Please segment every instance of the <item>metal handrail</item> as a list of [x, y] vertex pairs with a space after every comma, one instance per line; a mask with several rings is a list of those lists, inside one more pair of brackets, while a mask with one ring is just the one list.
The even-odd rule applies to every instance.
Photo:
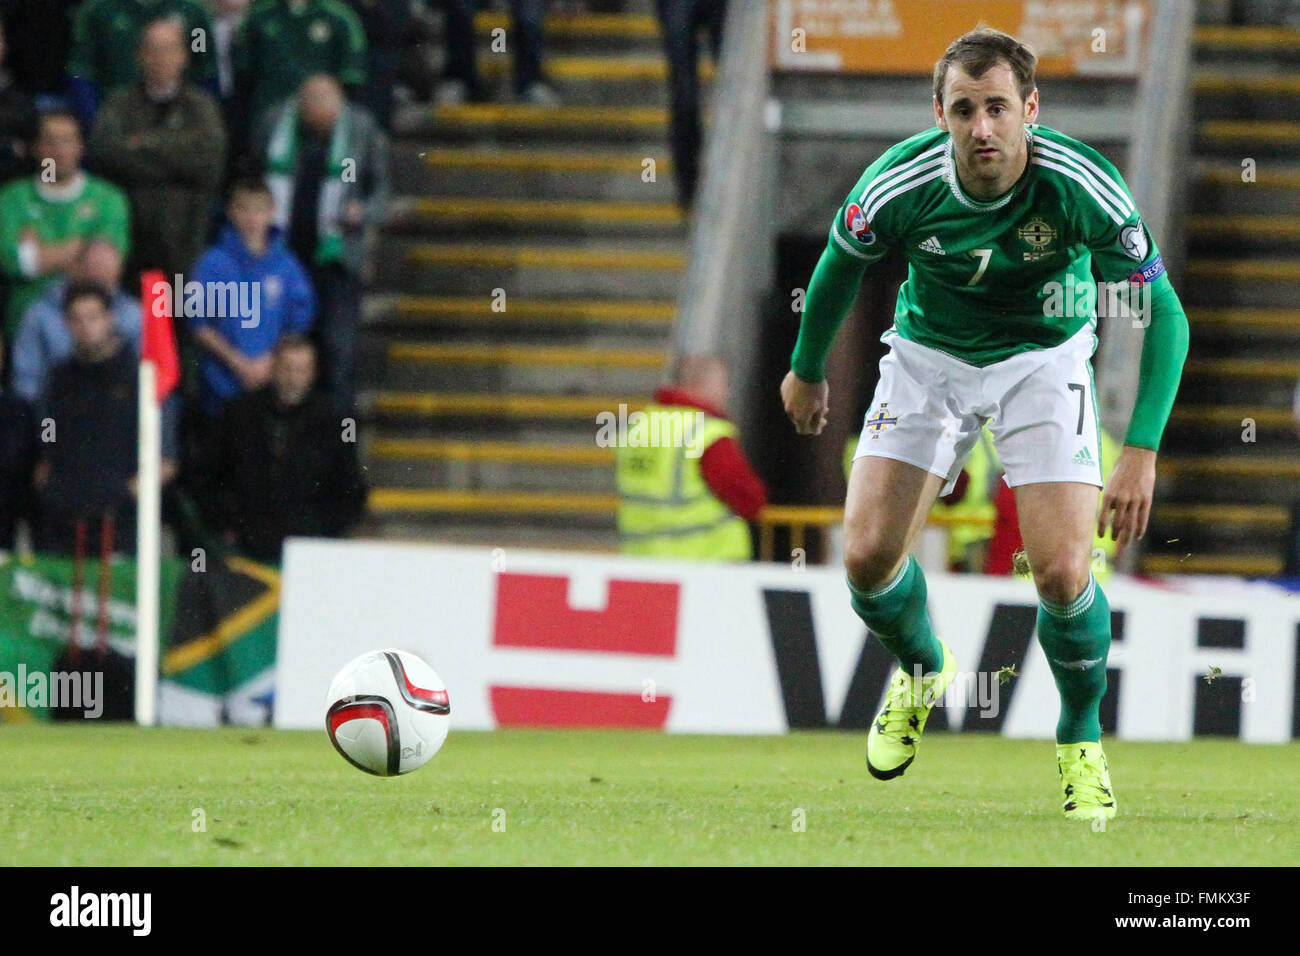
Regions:
[[[792, 548], [804, 548], [808, 528], [818, 528], [825, 532], [843, 522], [844, 510], [842, 506], [767, 505], [759, 514], [755, 522], [759, 531], [759, 560], [768, 561], [773, 560], [775, 551], [775, 532], [778, 527], [789, 527]], [[927, 525], [935, 527], [951, 527], [955, 525], [976, 525], [987, 531], [992, 531], [995, 519], [963, 516], [954, 516], [932, 511], [927, 518]]]

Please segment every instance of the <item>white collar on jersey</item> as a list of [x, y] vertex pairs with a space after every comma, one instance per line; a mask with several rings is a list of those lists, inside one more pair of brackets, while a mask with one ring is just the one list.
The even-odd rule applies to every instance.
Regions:
[[[1008, 203], [1020, 190], [1027, 177], [1023, 174], [1007, 193], [997, 199], [986, 202], [976, 200], [966, 195], [959, 184], [953, 153], [953, 143], [950, 135], [944, 155], [943, 177], [953, 195], [963, 206], [976, 211], [985, 212], [997, 210]], [[1031, 125], [1025, 124], [1025, 130], [1027, 154], [1032, 152], [1034, 134]], [[1028, 173], [1028, 163], [1024, 172]]]

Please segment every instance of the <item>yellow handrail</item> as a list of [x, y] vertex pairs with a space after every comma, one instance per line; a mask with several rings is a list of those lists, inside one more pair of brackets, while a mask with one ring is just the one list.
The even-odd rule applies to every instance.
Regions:
[[[759, 529], [759, 559], [765, 561], [773, 560], [775, 528], [780, 527], [789, 527], [792, 548], [804, 548], [808, 527], [818, 527], [824, 532], [843, 521], [843, 508], [838, 506], [794, 505], [768, 505], [759, 513], [756, 523]], [[958, 524], [969, 525], [980, 525], [991, 532], [994, 522], [992, 518], [982, 519], [971, 516], [954, 516], [940, 512], [932, 511], [927, 520], [927, 524], [938, 527], [950, 527]]]

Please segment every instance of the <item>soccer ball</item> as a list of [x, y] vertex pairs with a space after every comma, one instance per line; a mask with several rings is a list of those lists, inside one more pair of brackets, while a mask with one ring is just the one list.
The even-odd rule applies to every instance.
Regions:
[[335, 748], [352, 765], [373, 775], [392, 776], [408, 773], [424, 765], [439, 751], [449, 731], [449, 698], [443, 682], [428, 664], [409, 652], [390, 649], [366, 653], [347, 664], [334, 678], [327, 693], [326, 730]]

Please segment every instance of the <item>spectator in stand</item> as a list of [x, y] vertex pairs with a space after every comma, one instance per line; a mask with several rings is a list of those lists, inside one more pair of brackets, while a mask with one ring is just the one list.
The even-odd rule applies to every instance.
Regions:
[[0, 268], [10, 282], [4, 339], [10, 342], [24, 313], [82, 253], [86, 242], [99, 237], [108, 240], [124, 254], [129, 250], [130, 218], [127, 198], [117, 186], [81, 170], [83, 142], [78, 116], [68, 110], [55, 110], [40, 115], [34, 153], [38, 171], [33, 176], [11, 182], [0, 189]]
[[363, 275], [367, 270], [367, 254], [386, 207], [389, 186], [387, 176], [387, 139], [367, 111], [346, 101], [336, 79], [320, 73], [305, 80], [298, 96], [276, 111], [265, 131], [267, 179], [275, 199], [276, 224], [285, 232], [292, 252], [308, 267], [317, 300], [316, 335], [324, 360], [324, 375], [330, 395], [341, 409], [352, 409], [355, 391], [355, 340], [360, 319]]
[[234, 52], [234, 40], [250, 8], [252, 0], [207, 0], [214, 28], [214, 50], [218, 74], [218, 93], [223, 103], [229, 101], [235, 93]]
[[389, 129], [393, 103], [393, 91], [398, 82], [403, 52], [403, 42], [412, 15], [411, 0], [347, 0], [362, 24], [367, 40], [367, 79], [359, 99], [385, 131]]
[[81, 255], [69, 266], [66, 276], [51, 284], [43, 297], [31, 305], [23, 317], [14, 340], [12, 354], [12, 389], [19, 397], [35, 406], [41, 404], [52, 369], [72, 355], [74, 344], [64, 316], [63, 300], [68, 285], [73, 282], [92, 282], [109, 292], [114, 331], [128, 343], [137, 355], [140, 350], [142, 321], [142, 301], [120, 289], [123, 259], [117, 248], [106, 240], [93, 240], [87, 243]]
[[208, 93], [183, 82], [189, 51], [179, 19], [166, 17], [148, 22], [139, 35], [140, 80], [110, 94], [99, 113], [89, 144], [90, 157], [98, 172], [126, 190], [134, 212], [132, 253], [126, 272], [133, 287], [142, 271], [160, 269], [168, 279], [188, 272], [205, 245], [212, 208], [224, 169], [226, 136], [218, 105]]
[[244, 128], [257, 129], [270, 111], [284, 100], [295, 95], [306, 78], [321, 72], [335, 77], [340, 84], [359, 93], [366, 81], [367, 44], [364, 30], [354, 11], [340, 0], [262, 0], [253, 6], [236, 36], [234, 54], [236, 89]]
[[[73, 553], [77, 521], [88, 521], [89, 542], [99, 542], [102, 517], [112, 514], [115, 524], [115, 550], [130, 553], [135, 547], [135, 509], [138, 432], [137, 426], [138, 356], [115, 331], [108, 292], [93, 282], [70, 282], [64, 296], [65, 316], [74, 345], [73, 355], [54, 368], [39, 417], [50, 420], [55, 430], [54, 440], [41, 442], [34, 480], [38, 511], [35, 538], [37, 552]], [[175, 432], [164, 424], [162, 477], [165, 484], [175, 474]]]
[[700, 101], [698, 66], [698, 34], [702, 27], [708, 30], [713, 62], [718, 62], [726, 10], [726, 0], [656, 0], [656, 8], [661, 25], [664, 47], [669, 69], [671, 112], [670, 137], [679, 202], [684, 210], [692, 206], [697, 184], [701, 136]]
[[725, 415], [729, 379], [724, 363], [711, 356], [688, 356], [683, 362], [677, 386], [658, 388], [642, 422], [646, 431], [640, 437], [622, 436], [616, 444], [615, 473], [620, 499], [617, 520], [624, 554], [683, 559], [743, 561], [752, 559], [752, 541], [747, 522], [755, 520], [766, 503], [767, 491], [739, 445], [737, 430]]
[[271, 384], [232, 401], [223, 411], [208, 473], [213, 482], [208, 504], [215, 509], [215, 524], [226, 541], [257, 561], [279, 562], [283, 540], [289, 535], [340, 537], [362, 516], [367, 495], [354, 440], [349, 439], [334, 408], [313, 386], [316, 378], [315, 348], [309, 338], [289, 332], [275, 346]]
[[[474, 20], [475, 0], [445, 0], [445, 38], [446, 48], [444, 78], [437, 90], [435, 100], [438, 105], [455, 105], [470, 101], [482, 101], [485, 97], [477, 68]], [[512, 23], [511, 42], [514, 46], [513, 83], [515, 95], [520, 101], [534, 105], [551, 107], [561, 105], [560, 97], [544, 78], [542, 70], [545, 0], [510, 0]]]
[[308, 276], [284, 240], [272, 226], [274, 207], [270, 190], [262, 179], [247, 178], [234, 181], [227, 206], [228, 225], [223, 228], [219, 241], [200, 257], [192, 277], [207, 288], [211, 284], [238, 283], [240, 287], [257, 289], [258, 316], [251, 325], [240, 315], [218, 316], [190, 316], [194, 339], [203, 351], [200, 366], [200, 409], [209, 420], [216, 420], [227, 401], [266, 385], [271, 377], [273, 347], [283, 333], [310, 331], [316, 303]]
[[134, 84], [139, 80], [139, 66], [136, 53], [143, 28], [153, 21], [167, 16], [179, 20], [187, 49], [195, 53], [189, 63], [188, 81], [215, 93], [218, 83], [213, 24], [203, 6], [196, 0], [84, 0], [74, 19], [72, 52], [66, 65], [76, 110], [89, 128], [101, 102], [115, 90]]
[[37, 448], [37, 425], [32, 406], [9, 390], [0, 390], [0, 551], [14, 551], [16, 547], [16, 534], [19, 520], [31, 517], [32, 480]]
[[69, 58], [74, 12], [84, 0], [0, 0], [0, 13], [9, 47], [8, 67], [12, 72], [17, 87], [34, 99], [41, 110], [67, 105], [63, 97], [66, 85], [65, 65]]
[[[36, 114], [31, 97], [17, 86], [14, 77], [0, 65], [0, 183], [32, 172], [32, 162], [29, 149], [35, 134]], [[0, 64], [4, 64], [8, 58], [7, 29], [0, 21]]]

